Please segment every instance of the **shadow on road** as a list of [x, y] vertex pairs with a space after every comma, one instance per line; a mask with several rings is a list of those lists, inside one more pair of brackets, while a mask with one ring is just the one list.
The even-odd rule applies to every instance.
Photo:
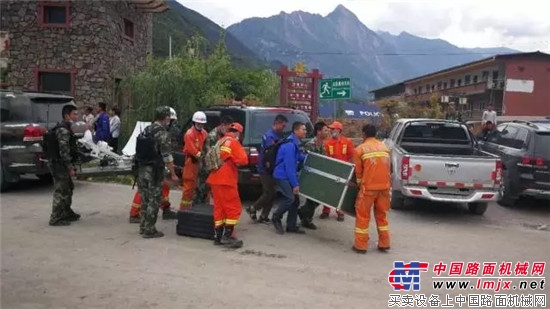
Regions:
[[7, 191], [2, 193], [3, 194], [20, 193], [32, 191], [33, 192], [45, 192], [49, 191], [53, 189], [53, 182], [46, 180], [41, 180], [33, 176], [25, 176], [20, 179], [20, 181], [11, 185]]
[[[550, 215], [550, 201], [546, 200], [527, 198], [525, 198], [518, 201], [515, 206], [511, 207], [507, 207], [510, 211], [517, 212], [523, 212], [548, 216]], [[504, 206], [499, 206], [502, 207]]]

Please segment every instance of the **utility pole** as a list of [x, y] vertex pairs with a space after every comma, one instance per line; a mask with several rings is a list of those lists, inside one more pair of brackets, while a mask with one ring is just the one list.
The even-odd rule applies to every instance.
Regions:
[[170, 35], [169, 38], [169, 59], [172, 59], [172, 39]]

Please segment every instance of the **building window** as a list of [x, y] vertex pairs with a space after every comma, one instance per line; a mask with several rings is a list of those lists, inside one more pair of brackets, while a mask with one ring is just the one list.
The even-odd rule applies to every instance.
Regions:
[[443, 85], [443, 89], [447, 89], [447, 82], [444, 82]]
[[469, 85], [471, 82], [471, 77], [470, 75], [466, 75], [465, 78], [465, 85]]
[[450, 86], [452, 89], [455, 85], [455, 79], [450, 79]]
[[417, 94], [418, 91], [416, 87], [414, 90], [414, 94]]
[[43, 92], [59, 93], [60, 94], [73, 95], [74, 91], [74, 71], [68, 70], [42, 70], [38, 69], [36, 73], [36, 79], [37, 90]]
[[473, 83], [475, 83], [473, 84], [478, 83], [478, 77], [479, 76], [475, 75], [473, 77]]
[[459, 79], [457, 81], [457, 87], [460, 87], [462, 85], [462, 81], [463, 80]]
[[483, 71], [482, 74], [482, 80], [487, 80], [489, 73], [488, 71]]
[[39, 25], [42, 27], [52, 27], [65, 28], [70, 26], [70, 2], [66, 1], [62, 2], [40, 2], [38, 6], [38, 13]]
[[132, 40], [134, 39], [134, 23], [131, 21], [127, 19], [124, 19], [124, 25], [123, 23], [124, 29], [124, 35], [128, 38]]
[[426, 85], [425, 88], [426, 93], [430, 91], [430, 86], [428, 85]]
[[442, 82], [438, 82], [437, 85], [437, 89], [440, 90], [442, 86]]

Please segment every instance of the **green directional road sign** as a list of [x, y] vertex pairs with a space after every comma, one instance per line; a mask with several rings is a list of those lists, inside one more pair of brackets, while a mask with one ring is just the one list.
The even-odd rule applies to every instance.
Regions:
[[324, 79], [320, 80], [319, 85], [319, 95], [320, 99], [347, 99], [351, 98], [351, 83], [350, 78], [335, 78], [331, 79]]

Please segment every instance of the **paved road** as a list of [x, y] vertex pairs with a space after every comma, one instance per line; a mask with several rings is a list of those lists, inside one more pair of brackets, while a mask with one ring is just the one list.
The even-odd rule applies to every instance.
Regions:
[[[528, 203], [511, 210], [492, 204], [484, 217], [470, 216], [464, 208], [441, 205], [418, 206], [409, 211], [391, 211], [392, 252], [386, 254], [371, 250], [366, 256], [351, 253], [353, 220], [348, 216], [343, 224], [335, 220], [317, 221], [320, 229], [304, 235], [275, 235], [271, 226], [251, 223], [244, 214], [238, 232], [246, 244], [241, 250], [229, 251], [215, 247], [208, 241], [176, 236], [174, 221], [160, 221], [158, 227], [168, 235], [161, 239], [141, 239], [137, 233], [138, 226], [127, 223], [129, 203], [133, 193], [130, 187], [121, 185], [78, 182], [75, 189], [74, 208], [83, 215], [83, 220], [69, 227], [49, 227], [47, 223], [50, 210], [51, 188], [28, 179], [12, 192], [1, 194], [1, 255], [2, 261], [1, 308], [10, 308], [286, 308], [386, 308], [391, 289], [387, 278], [395, 260], [437, 262], [466, 261], [550, 261], [550, 209], [549, 205]], [[435, 293], [429, 285], [433, 273], [422, 277], [422, 293]], [[171, 198], [178, 201], [181, 192], [172, 192]], [[450, 295], [457, 295], [459, 291], [449, 291]], [[371, 242], [371, 249], [377, 244]]]

